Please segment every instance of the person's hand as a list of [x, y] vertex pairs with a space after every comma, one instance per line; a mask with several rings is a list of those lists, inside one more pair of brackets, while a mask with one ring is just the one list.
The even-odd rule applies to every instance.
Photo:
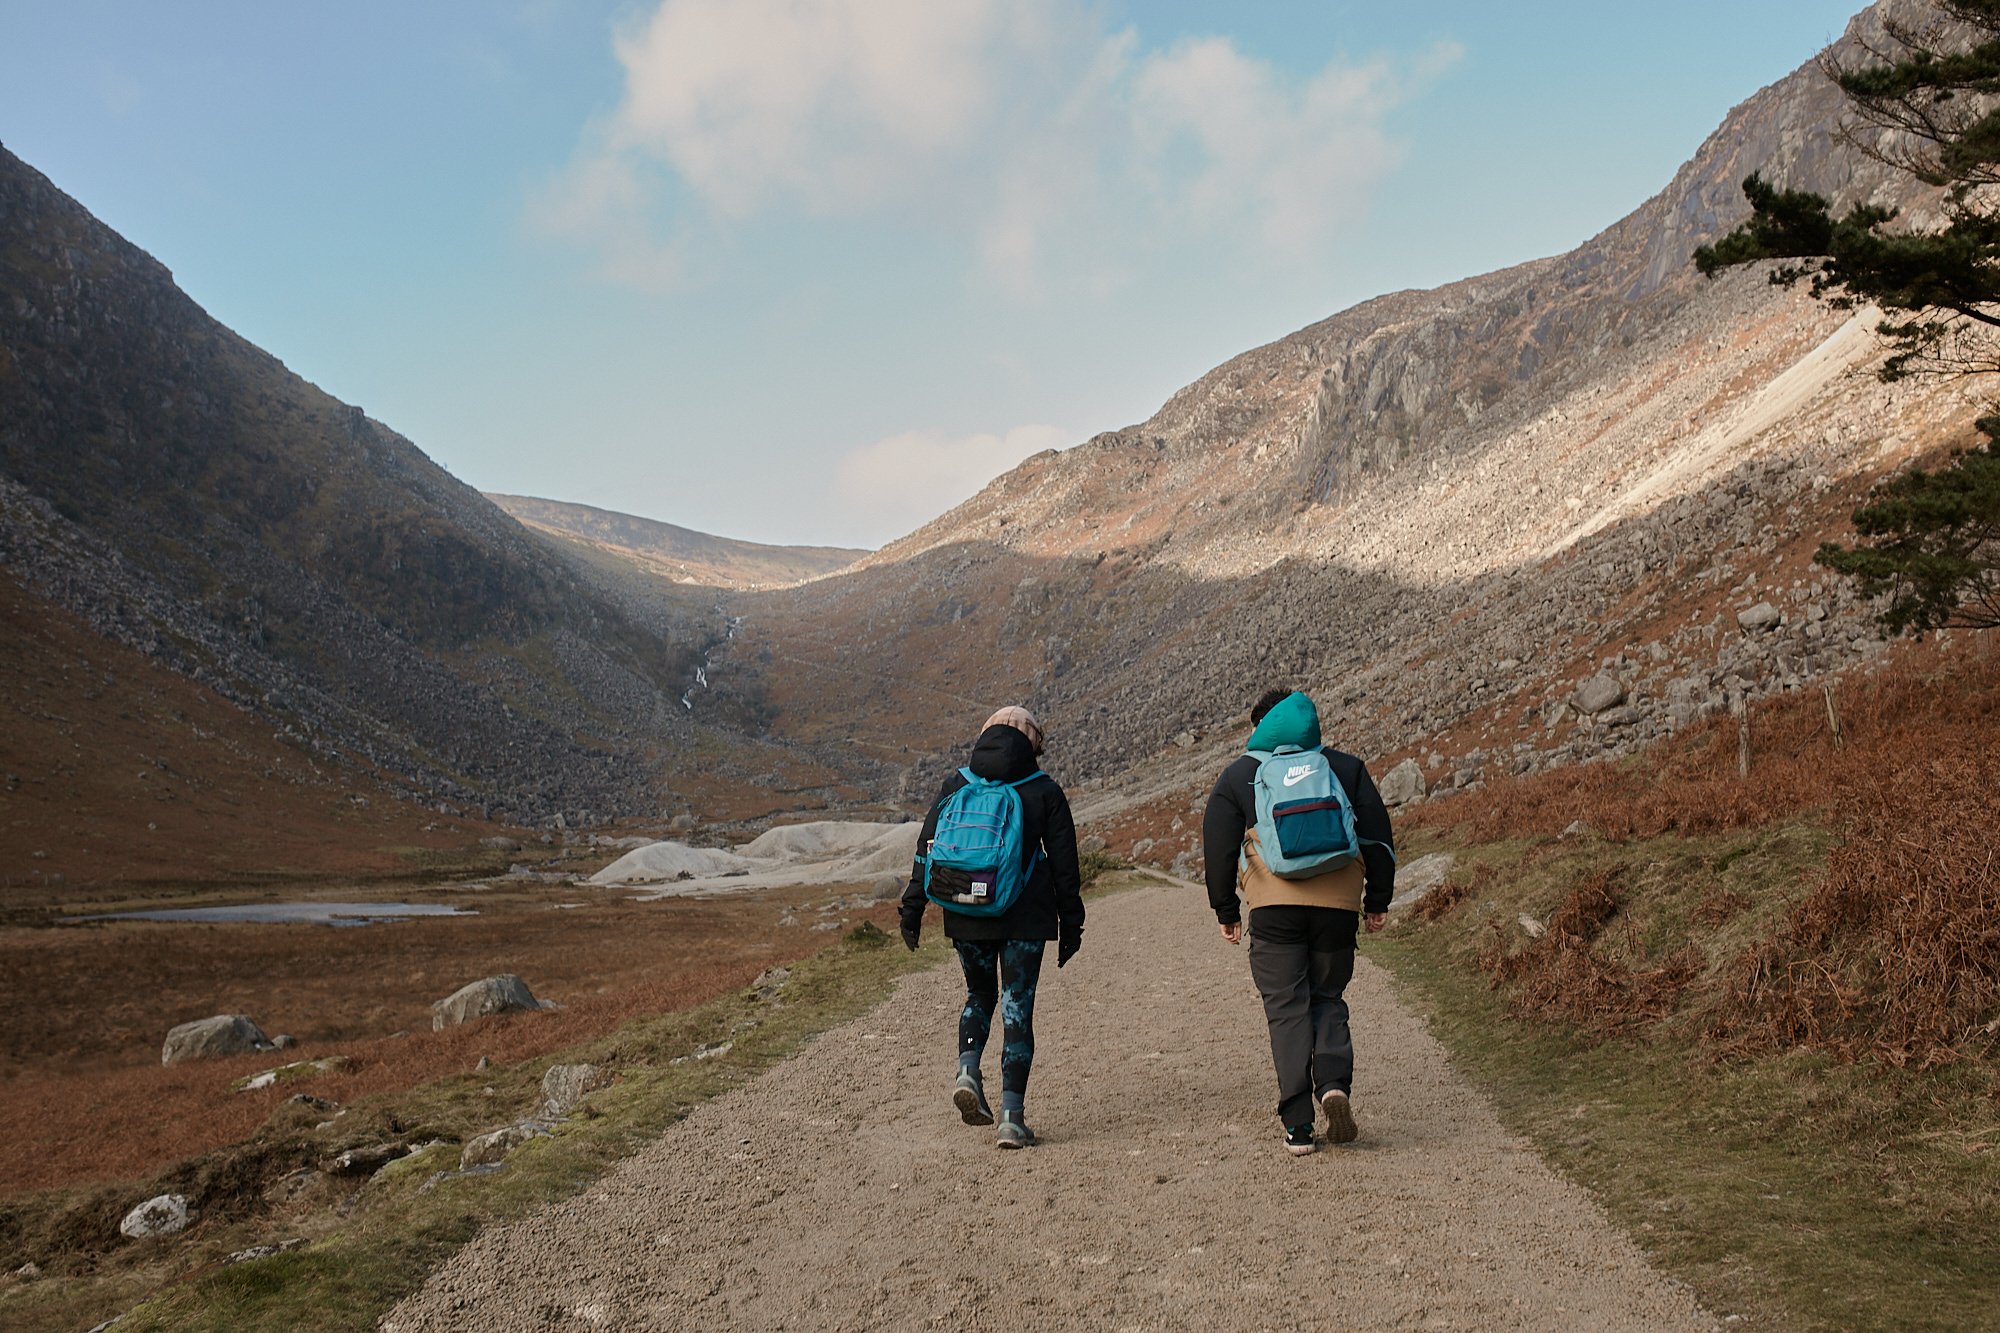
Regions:
[[1233, 945], [1240, 944], [1244, 933], [1243, 922], [1239, 919], [1238, 921], [1220, 924], [1220, 931], [1222, 938]]
[[900, 936], [909, 951], [914, 952], [919, 948], [921, 926], [905, 924], [900, 927]]
[[1365, 928], [1368, 933], [1377, 933], [1386, 927], [1386, 912], [1372, 912], [1365, 914]]
[[1061, 933], [1058, 943], [1057, 965], [1060, 970], [1080, 949], [1080, 930], [1072, 932], [1066, 930]]

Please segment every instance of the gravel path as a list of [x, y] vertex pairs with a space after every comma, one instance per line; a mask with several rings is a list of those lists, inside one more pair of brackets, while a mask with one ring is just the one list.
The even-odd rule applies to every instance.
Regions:
[[[1395, 1002], [1384, 973], [1363, 960], [1352, 986], [1360, 1142], [1295, 1160], [1280, 1147], [1266, 1037], [1243, 951], [1221, 942], [1198, 889], [1179, 886], [1128, 892], [1093, 903], [1084, 950], [1068, 968], [1043, 974], [1029, 1118], [1043, 1144], [1026, 1152], [996, 1151], [990, 1130], [962, 1126], [949, 1102], [959, 981], [951, 966], [905, 979], [885, 1006], [820, 1038], [792, 1060], [704, 1107], [581, 1196], [476, 1238], [383, 1322], [383, 1329], [871, 1329], [1713, 1328], [1686, 1290], [1655, 1272], [1577, 1188], [1557, 1177], [1452, 1070], [1418, 1018]], [[997, 1090], [997, 1033], [987, 1075]]]

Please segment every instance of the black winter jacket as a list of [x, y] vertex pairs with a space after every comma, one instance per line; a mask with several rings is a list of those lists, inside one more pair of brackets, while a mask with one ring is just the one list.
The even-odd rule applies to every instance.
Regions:
[[[1203, 834], [1205, 878], [1211, 905], [1222, 923], [1229, 924], [1241, 919], [1237, 891], [1238, 859], [1247, 829], [1255, 825], [1256, 809], [1253, 785], [1260, 763], [1256, 757], [1245, 753], [1223, 770], [1212, 791], [1204, 813]], [[1364, 910], [1372, 914], [1386, 911], [1393, 896], [1396, 865], [1391, 849], [1393, 838], [1387, 810], [1362, 760], [1324, 745], [1322, 750], [1336, 779], [1341, 782], [1353, 807], [1357, 834], [1363, 839], [1362, 858], [1365, 871]]]
[[[972, 941], [1051, 940], [1072, 932], [1080, 936], [1085, 914], [1074, 822], [1065, 794], [1053, 778], [1045, 774], [1018, 787], [1023, 809], [1023, 843], [1026, 856], [1040, 849], [1043, 856], [1011, 909], [997, 917], [983, 917], [941, 909], [948, 939]], [[1038, 769], [1033, 747], [1024, 734], [1011, 726], [995, 725], [981, 733], [966, 766], [977, 776], [991, 780], [1019, 781]], [[924, 892], [922, 862], [916, 862], [901, 900], [900, 917], [904, 929], [919, 929], [928, 900]], [[924, 822], [918, 844], [920, 854], [933, 838], [942, 803], [967, 783], [957, 770], [946, 778]]]

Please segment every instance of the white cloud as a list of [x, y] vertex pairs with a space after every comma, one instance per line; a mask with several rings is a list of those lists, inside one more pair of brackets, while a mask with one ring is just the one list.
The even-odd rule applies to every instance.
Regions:
[[611, 152], [582, 155], [528, 199], [527, 219], [530, 230], [545, 237], [584, 243], [598, 254], [602, 274], [613, 282], [646, 290], [667, 291], [677, 286], [684, 272], [684, 241], [660, 238], [654, 218], [660, 210], [658, 189], [645, 180], [627, 159]]
[[615, 43], [626, 81], [620, 106], [588, 134], [571, 169], [544, 190], [534, 212], [541, 230], [597, 246], [614, 276], [655, 281], [675, 268], [674, 248], [703, 227], [764, 216], [871, 218], [935, 228], [964, 240], [969, 261], [986, 280], [1019, 295], [1107, 291], [1153, 263], [1198, 245], [1281, 266], [1323, 252], [1397, 158], [1386, 113], [1457, 58], [1457, 48], [1440, 45], [1406, 68], [1381, 60], [1356, 65], [1334, 60], [1303, 80], [1212, 36], [1145, 51], [1132, 31], [1107, 32], [1088, 0], [666, 0]]
[[956, 437], [924, 432], [909, 432], [891, 436], [854, 449], [840, 459], [835, 467], [835, 492], [854, 528], [881, 534], [876, 539], [908, 533], [974, 495], [991, 480], [1037, 452], [1070, 444], [1073, 437], [1059, 427], [1027, 424], [1002, 434], [986, 433]]

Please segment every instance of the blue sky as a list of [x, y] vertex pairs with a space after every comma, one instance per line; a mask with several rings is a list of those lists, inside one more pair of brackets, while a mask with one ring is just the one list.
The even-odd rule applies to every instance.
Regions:
[[1440, 283], [1570, 248], [1657, 192], [1730, 107], [1807, 59], [1843, 27], [1853, 0], [1686, 0], [1677, 6], [1433, 0], [1243, 4], [1068, 0], [502, 0], [276, 5], [243, 0], [0, 0], [0, 141], [162, 262], [208, 311], [338, 397], [364, 406], [474, 486], [579, 501], [760, 541], [878, 545], [930, 518], [1027, 453], [1144, 419], [1175, 389], [1230, 356], [1381, 292]]

